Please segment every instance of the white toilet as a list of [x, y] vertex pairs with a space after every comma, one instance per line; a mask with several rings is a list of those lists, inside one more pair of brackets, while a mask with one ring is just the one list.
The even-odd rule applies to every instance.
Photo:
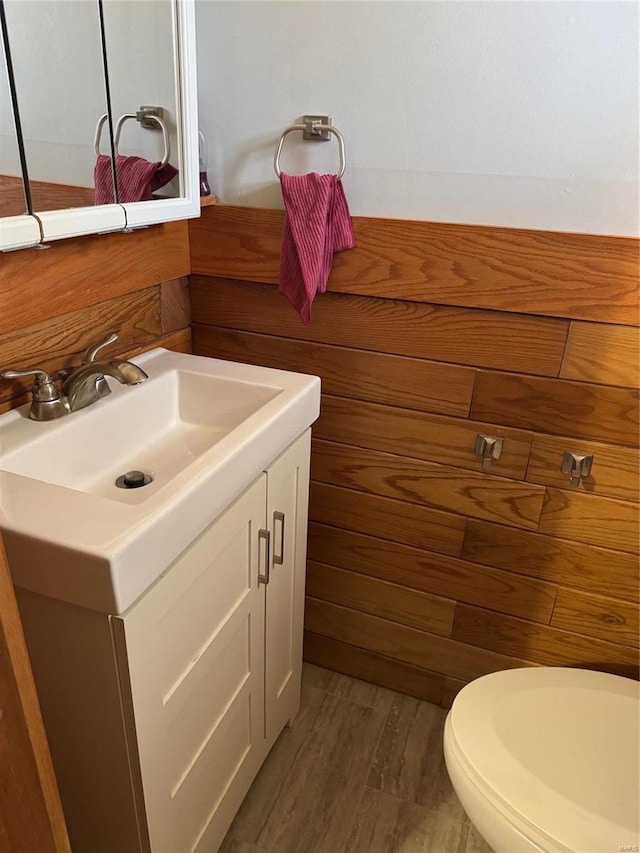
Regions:
[[615, 853], [639, 851], [640, 773], [639, 750], [640, 710], [639, 684], [633, 680], [593, 671], [565, 668], [536, 667], [495, 672], [470, 683], [458, 694], [445, 723], [444, 749], [447, 768], [454, 789], [473, 824], [496, 853]]

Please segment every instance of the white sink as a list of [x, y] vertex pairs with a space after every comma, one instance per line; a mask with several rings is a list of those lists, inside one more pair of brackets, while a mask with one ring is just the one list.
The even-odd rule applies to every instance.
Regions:
[[[14, 580], [17, 586], [104, 612], [123, 613], [214, 518], [319, 416], [320, 380], [315, 377], [155, 349], [134, 360], [150, 376], [148, 381], [130, 388], [108, 378], [113, 394], [85, 409], [44, 424], [28, 420], [28, 405], [0, 417], [0, 520]], [[140, 488], [120, 489], [115, 480], [131, 470], [141, 470], [152, 482]]]

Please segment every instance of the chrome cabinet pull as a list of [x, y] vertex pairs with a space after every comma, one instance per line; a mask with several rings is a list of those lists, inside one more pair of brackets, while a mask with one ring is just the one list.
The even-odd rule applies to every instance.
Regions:
[[[259, 529], [258, 533], [259, 547], [258, 564], [258, 583], [268, 584], [270, 577], [270, 531], [263, 529]], [[264, 564], [265, 568], [264, 573], [261, 573], [260, 568], [260, 557], [263, 552], [264, 554]], [[263, 540], [265, 544], [264, 549], [260, 549], [260, 543]]]
[[[274, 511], [273, 516], [274, 544], [273, 563], [281, 566], [284, 562], [284, 547], [285, 525], [285, 514], [279, 511]], [[279, 554], [276, 553], [275, 543], [276, 539], [276, 522], [279, 522], [281, 526], [280, 531], [280, 545]]]

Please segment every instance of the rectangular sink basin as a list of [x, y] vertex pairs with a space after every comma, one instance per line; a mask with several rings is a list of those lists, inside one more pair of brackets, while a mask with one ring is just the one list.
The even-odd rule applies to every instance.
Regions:
[[[0, 521], [15, 585], [103, 612], [121, 614], [146, 590], [179, 554], [319, 416], [320, 380], [316, 377], [156, 349], [133, 360], [150, 376], [144, 383], [129, 388], [108, 377], [112, 394], [82, 410], [44, 424], [28, 419], [29, 404], [0, 417]], [[131, 471], [141, 471], [148, 483], [140, 488], [121, 488], [115, 483]]]
[[[40, 437], [0, 459], [0, 469], [34, 479], [128, 503], [144, 501], [206, 451], [238, 427], [267, 403], [283, 392], [282, 388], [174, 369], [132, 389], [122, 388], [116, 399], [110, 397], [108, 407], [103, 403], [86, 409], [86, 418], [75, 417], [76, 413], [57, 422], [58, 429], [43, 430]], [[142, 488], [117, 487], [116, 480], [131, 471], [142, 471], [151, 481]], [[112, 385], [120, 387], [114, 379]]]

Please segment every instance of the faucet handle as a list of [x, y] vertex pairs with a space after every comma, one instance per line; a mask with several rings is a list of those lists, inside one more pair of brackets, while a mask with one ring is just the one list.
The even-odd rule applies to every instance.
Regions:
[[68, 402], [62, 395], [55, 381], [48, 372], [42, 369], [36, 368], [23, 370], [7, 370], [0, 372], [0, 378], [9, 379], [15, 379], [35, 375], [35, 380], [31, 390], [33, 398], [29, 415], [31, 419], [38, 421], [48, 421], [69, 413], [70, 409]]
[[87, 364], [95, 361], [97, 355], [100, 350], [114, 342], [118, 339], [118, 335], [116, 332], [112, 332], [101, 342], [90, 347], [85, 353], [83, 357], [82, 363]]
[[60, 393], [55, 381], [49, 373], [42, 369], [34, 368], [35, 369], [15, 370], [7, 370], [0, 372], [0, 378], [9, 379], [15, 379], [27, 376], [34, 375], [35, 379], [32, 389], [33, 399], [42, 402], [50, 402], [59, 399]]

